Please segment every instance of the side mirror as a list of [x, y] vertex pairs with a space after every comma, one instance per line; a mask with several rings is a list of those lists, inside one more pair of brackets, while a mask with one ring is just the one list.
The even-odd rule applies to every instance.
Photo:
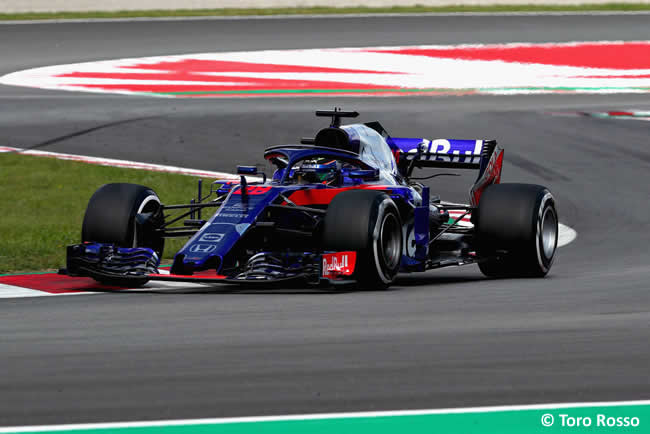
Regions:
[[237, 174], [242, 175], [257, 175], [258, 171], [256, 166], [244, 166], [238, 165], [237, 168]]
[[349, 177], [354, 179], [375, 180], [379, 179], [379, 169], [368, 169], [366, 170], [360, 169], [356, 170], [351, 170], [348, 174]]
[[248, 175], [261, 175], [263, 179], [262, 184], [266, 183], [267, 178], [266, 173], [258, 171], [256, 166], [243, 166], [237, 165], [237, 175], [241, 175], [240, 180], [242, 185], [246, 185], [246, 181], [245, 176]]

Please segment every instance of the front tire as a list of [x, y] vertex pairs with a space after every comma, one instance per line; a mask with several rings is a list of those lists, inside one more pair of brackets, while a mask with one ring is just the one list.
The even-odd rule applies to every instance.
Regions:
[[[163, 222], [161, 202], [156, 193], [148, 187], [126, 183], [112, 183], [100, 187], [93, 195], [89, 201], [84, 218], [82, 228], [82, 242], [93, 242], [113, 244], [119, 247], [147, 247], [153, 249], [161, 258], [164, 248], [164, 238], [155, 231]], [[146, 222], [137, 222], [137, 215], [149, 217]]]
[[543, 277], [549, 272], [554, 260], [558, 237], [558, 217], [554, 198], [548, 189], [540, 185], [511, 183], [490, 185], [482, 194], [478, 207], [476, 223], [477, 250], [480, 257], [479, 268], [487, 277]]
[[323, 244], [326, 250], [345, 251], [357, 251], [357, 261], [353, 277], [361, 289], [387, 289], [394, 280], [400, 268], [402, 249], [402, 225], [398, 209], [392, 199], [383, 192], [368, 190], [354, 190], [340, 193], [330, 202], [324, 222], [323, 235]]

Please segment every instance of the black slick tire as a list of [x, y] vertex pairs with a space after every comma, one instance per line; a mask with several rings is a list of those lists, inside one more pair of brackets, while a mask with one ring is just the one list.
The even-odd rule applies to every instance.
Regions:
[[329, 204], [323, 227], [323, 244], [326, 250], [343, 251], [357, 251], [357, 260], [353, 277], [359, 289], [387, 289], [394, 280], [399, 270], [402, 252], [402, 225], [398, 209], [392, 199], [383, 192], [368, 190], [352, 190], [339, 193]]
[[[155, 192], [147, 187], [139, 185], [126, 183], [112, 183], [100, 187], [89, 200], [82, 226], [82, 242], [110, 243], [122, 247], [149, 247], [161, 257], [164, 247], [164, 238], [154, 231], [162, 222], [161, 202]], [[147, 224], [142, 224], [135, 220], [138, 214], [149, 216]]]
[[553, 195], [542, 185], [508, 183], [491, 185], [483, 193], [479, 202], [476, 219], [477, 252], [480, 258], [479, 267], [483, 274], [489, 277], [543, 277], [549, 272], [554, 260], [558, 238], [558, 216]]

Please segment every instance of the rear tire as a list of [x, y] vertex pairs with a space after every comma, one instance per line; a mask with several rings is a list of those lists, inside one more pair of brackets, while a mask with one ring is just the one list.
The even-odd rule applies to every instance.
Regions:
[[383, 192], [368, 190], [354, 190], [340, 193], [330, 202], [324, 222], [323, 235], [323, 244], [326, 250], [345, 251], [357, 251], [357, 259], [353, 277], [357, 282], [357, 286], [362, 289], [386, 289], [392, 283], [400, 268], [402, 249], [402, 225], [398, 209], [392, 199]]
[[543, 277], [549, 272], [554, 260], [558, 237], [558, 218], [553, 196], [548, 189], [537, 184], [492, 184], [482, 194], [479, 203], [476, 222], [477, 252], [484, 260], [478, 264], [480, 269], [487, 277]]
[[[160, 200], [154, 191], [147, 187], [139, 185], [126, 183], [112, 183], [100, 187], [93, 195], [89, 201], [82, 226], [82, 241], [114, 244], [119, 247], [147, 247], [153, 249], [161, 258], [164, 248], [164, 238], [154, 231], [163, 223], [162, 207]], [[141, 224], [136, 221], [137, 214], [151, 214], [148, 224]]]

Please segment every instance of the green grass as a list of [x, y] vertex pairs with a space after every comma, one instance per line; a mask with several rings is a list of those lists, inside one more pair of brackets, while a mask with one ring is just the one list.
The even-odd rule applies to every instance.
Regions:
[[392, 13], [428, 13], [479, 12], [526, 12], [593, 11], [643, 11], [650, 10], [650, 3], [607, 3], [601, 4], [567, 5], [488, 5], [484, 6], [470, 5], [463, 5], [432, 7], [426, 6], [398, 7], [345, 7], [341, 8], [329, 7], [263, 8], [257, 9], [251, 8], [243, 9], [237, 8], [209, 9], [145, 10], [123, 11], [56, 12], [40, 13], [10, 13], [0, 14], [0, 20], [39, 20], [64, 19], [117, 18], [156, 17], [191, 17], [214, 16], [288, 15], [309, 14]]
[[[84, 163], [59, 160], [50, 158], [1, 153], [0, 158], [0, 257], [0, 274], [28, 271], [39, 271], [57, 269], [65, 265], [65, 249], [67, 245], [80, 242], [81, 226], [88, 199], [100, 185], [112, 182], [128, 182], [145, 185], [154, 189], [164, 203], [187, 203], [196, 193], [197, 178], [183, 175], [152, 172], [140, 170], [98, 166]], [[166, 240], [165, 258], [170, 259], [185, 239]]]

